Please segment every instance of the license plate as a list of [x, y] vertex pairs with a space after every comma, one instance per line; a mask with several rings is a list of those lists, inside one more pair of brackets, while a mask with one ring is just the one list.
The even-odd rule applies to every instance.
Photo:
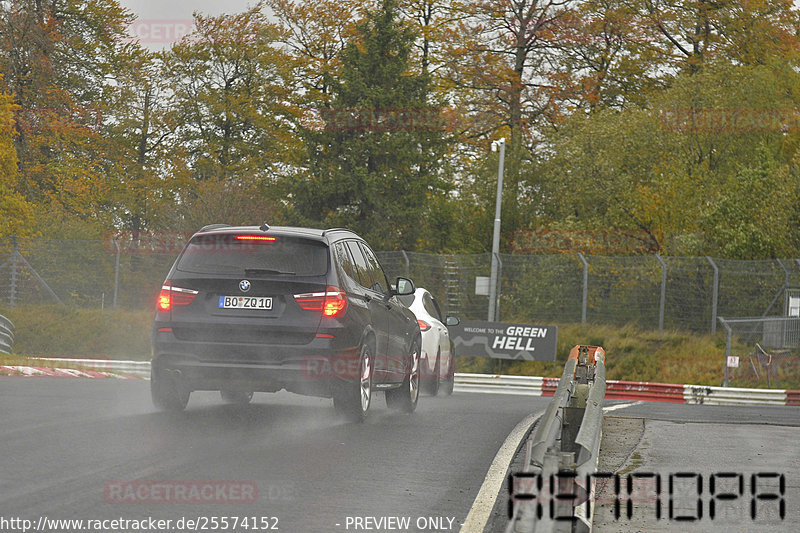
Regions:
[[247, 309], [268, 310], [272, 309], [272, 297], [255, 297], [233, 296], [220, 296], [218, 306], [221, 309]]

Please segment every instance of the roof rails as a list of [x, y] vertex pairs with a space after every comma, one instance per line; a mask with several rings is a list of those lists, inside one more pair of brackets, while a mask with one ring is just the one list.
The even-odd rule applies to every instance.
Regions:
[[213, 224], [207, 225], [202, 227], [199, 231], [208, 231], [216, 229], [218, 229], [226, 227], [230, 227], [230, 224], [218, 223], [217, 224]]

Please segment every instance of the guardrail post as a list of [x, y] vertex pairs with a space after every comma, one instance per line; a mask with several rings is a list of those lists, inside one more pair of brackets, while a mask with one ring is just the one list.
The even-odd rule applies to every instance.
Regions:
[[555, 500], [555, 513], [554, 511], [555, 523], [552, 531], [559, 533], [572, 533], [573, 529], [575, 500], [575, 476], [576, 472], [575, 455], [573, 452], [563, 452], [559, 454], [559, 463], [558, 474], [553, 496]]
[[578, 255], [583, 265], [583, 274], [582, 297], [582, 301], [581, 322], [583, 325], [586, 321], [587, 315], [588, 293], [588, 263], [583, 254], [579, 252]]
[[714, 272], [713, 277], [712, 294], [711, 333], [713, 336], [716, 332], [717, 314], [719, 282], [719, 269], [711, 257], [705, 256], [712, 267]]
[[17, 236], [12, 234], [12, 246], [11, 269], [10, 285], [9, 302], [10, 308], [14, 309], [16, 300], [17, 281], [18, 259], [18, 249]]
[[660, 297], [659, 312], [659, 332], [663, 332], [664, 321], [665, 307], [666, 288], [667, 276], [667, 266], [666, 264], [658, 253], [654, 254], [662, 267], [662, 276]]

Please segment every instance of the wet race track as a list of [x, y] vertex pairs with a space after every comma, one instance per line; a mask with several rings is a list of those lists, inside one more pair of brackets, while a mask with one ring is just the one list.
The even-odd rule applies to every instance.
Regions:
[[[251, 517], [260, 531], [277, 525], [280, 531], [301, 532], [354, 531], [358, 525], [389, 526], [392, 517], [410, 521], [409, 530], [458, 531], [499, 447], [516, 424], [533, 410], [542, 410], [548, 399], [526, 397], [457, 393], [450, 397], [421, 397], [417, 412], [409, 416], [386, 409], [382, 393], [376, 394], [369, 418], [365, 424], [350, 424], [337, 417], [330, 401], [285, 393], [257, 394], [248, 406], [225, 405], [217, 393], [194, 393], [184, 414], [158, 413], [151, 405], [147, 380], [28, 378], [0, 378], [2, 441], [0, 492], [1, 515], [30, 519], [136, 519], [153, 518], [176, 521], [183, 517], [203, 522], [214, 517]], [[185, 503], [192, 496], [200, 502]]]
[[[417, 412], [410, 416], [387, 410], [381, 393], [376, 394], [368, 422], [358, 425], [337, 418], [329, 401], [284, 393], [256, 395], [251, 406], [224, 405], [217, 393], [194, 393], [184, 414], [158, 413], [151, 405], [147, 380], [0, 377], [2, 449], [0, 456], [0, 518], [3, 531], [42, 530], [80, 531], [92, 526], [115, 526], [123, 530], [176, 531], [278, 531], [300, 532], [373, 531], [459, 531], [500, 447], [520, 420], [545, 408], [549, 398], [456, 392], [450, 397], [421, 397]], [[715, 407], [607, 401], [607, 417], [644, 420], [641, 431], [625, 425], [610, 429], [605, 438], [621, 444], [606, 464], [618, 471], [677, 471], [691, 468], [718, 471], [784, 470], [787, 475], [787, 521], [799, 517], [798, 491], [800, 409], [773, 407]], [[598, 526], [600, 531], [680, 530], [685, 525], [665, 520], [655, 522], [615, 521], [606, 516]], [[486, 530], [500, 531], [505, 510], [501, 494]], [[769, 526], [769, 531], [793, 531], [795, 522], [782, 521]], [[84, 520], [61, 526], [52, 520]], [[749, 462], [731, 452], [736, 448]]]

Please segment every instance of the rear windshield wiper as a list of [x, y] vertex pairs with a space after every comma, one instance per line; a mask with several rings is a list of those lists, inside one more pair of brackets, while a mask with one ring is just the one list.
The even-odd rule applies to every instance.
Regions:
[[245, 275], [249, 276], [266, 275], [296, 275], [296, 273], [294, 272], [283, 271], [272, 269], [249, 268], [245, 270]]

